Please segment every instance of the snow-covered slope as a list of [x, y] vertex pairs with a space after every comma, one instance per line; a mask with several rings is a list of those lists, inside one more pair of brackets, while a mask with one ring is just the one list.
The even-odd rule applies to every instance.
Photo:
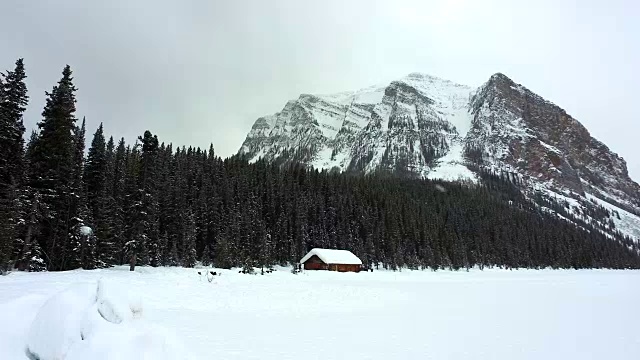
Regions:
[[289, 101], [281, 112], [257, 120], [239, 151], [251, 158], [286, 159], [304, 162], [319, 168], [369, 172], [382, 169], [391, 171], [432, 177], [441, 169], [444, 176], [473, 178], [473, 174], [462, 165], [462, 151], [463, 139], [471, 125], [471, 116], [468, 109], [472, 88], [427, 75], [415, 73], [385, 86], [374, 86], [357, 91], [330, 95], [302, 95], [296, 100]]
[[498, 174], [507, 174], [531, 193], [548, 191], [577, 200], [581, 207], [597, 206], [590, 197], [606, 203], [613, 217], [612, 207], [623, 210], [630, 217], [621, 233], [638, 238], [640, 231], [640, 186], [629, 177], [625, 161], [588, 133], [586, 128], [559, 107], [501, 74], [495, 74], [483, 85], [476, 89], [424, 74], [414, 73], [384, 86], [374, 86], [357, 91], [326, 95], [301, 95], [298, 99], [289, 101], [281, 112], [257, 120], [238, 152], [253, 160], [298, 161], [320, 169], [357, 172], [387, 171], [406, 176], [452, 180], [478, 180], [477, 171], [488, 171]]

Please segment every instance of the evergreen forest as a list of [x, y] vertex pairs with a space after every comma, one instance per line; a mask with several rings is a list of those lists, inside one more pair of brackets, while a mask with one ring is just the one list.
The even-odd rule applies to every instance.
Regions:
[[[262, 160], [251, 163], [239, 156], [220, 158], [212, 148], [176, 147], [153, 134], [152, 128], [130, 142], [109, 136], [103, 124], [87, 133], [85, 121], [76, 115], [76, 91], [71, 67], [64, 67], [61, 78], [48, 94], [37, 128], [26, 141], [23, 115], [29, 102], [24, 62], [20, 59], [0, 77], [0, 271], [56, 271], [80, 268], [91, 269], [124, 264], [131, 266], [175, 266], [192, 267], [199, 263], [223, 268], [242, 267], [249, 273], [255, 268], [294, 264], [314, 247], [352, 250], [370, 269], [467, 269], [471, 267], [540, 268], [640, 268], [639, 247], [633, 240], [616, 232], [605, 235], [599, 225], [574, 216], [566, 204], [542, 197], [533, 199], [520, 192], [518, 181], [505, 174], [479, 170], [479, 183], [410, 179], [390, 173], [358, 174], [315, 170], [293, 162], [269, 163]], [[610, 215], [604, 208], [594, 210], [594, 216], [605, 218]]]

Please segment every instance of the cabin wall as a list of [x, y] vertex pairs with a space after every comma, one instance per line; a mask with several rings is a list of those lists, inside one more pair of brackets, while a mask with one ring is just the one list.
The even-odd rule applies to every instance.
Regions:
[[359, 272], [361, 269], [361, 265], [355, 264], [333, 264], [329, 265], [329, 270], [331, 270], [341, 272]]
[[304, 263], [304, 269], [307, 270], [328, 270], [328, 265], [323, 262], [318, 256], [315, 255], [310, 258]]
[[328, 270], [328, 265], [321, 263], [311, 263], [308, 262], [304, 263], [304, 269], [307, 270]]
[[322, 261], [316, 254], [306, 261], [303, 265], [305, 270], [325, 270], [343, 272], [360, 272], [362, 266], [358, 264], [327, 264]]

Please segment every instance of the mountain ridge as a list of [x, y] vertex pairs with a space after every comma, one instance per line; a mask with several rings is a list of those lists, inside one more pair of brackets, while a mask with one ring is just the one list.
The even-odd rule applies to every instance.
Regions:
[[629, 176], [626, 161], [593, 136], [581, 123], [559, 106], [517, 83], [503, 73], [495, 73], [477, 89], [424, 73], [413, 72], [384, 86], [370, 86], [356, 91], [317, 95], [303, 94], [296, 99], [288, 101], [281, 112], [257, 119], [238, 152], [252, 160], [260, 158], [282, 162], [297, 161], [319, 169], [365, 173], [387, 171], [405, 176], [437, 179], [478, 181], [478, 168], [508, 174], [523, 184], [523, 189], [531, 194], [545, 192], [550, 196], [579, 200], [595, 206], [598, 200], [612, 206], [611, 212], [621, 210], [637, 218], [637, 228], [624, 232], [640, 240], [640, 185]]

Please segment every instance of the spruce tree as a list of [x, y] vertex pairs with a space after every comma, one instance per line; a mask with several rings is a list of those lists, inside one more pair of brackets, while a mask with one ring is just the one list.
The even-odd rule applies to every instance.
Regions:
[[[86, 120], [84, 117], [81, 124], [79, 127], [75, 127], [74, 134], [73, 177], [73, 190], [75, 193], [78, 200], [83, 202], [88, 205], [87, 202], [87, 196], [83, 178], [84, 174], [84, 167], [85, 163], [84, 159], [85, 149], [86, 125]], [[82, 199], [78, 196], [82, 191]]]
[[169, 247], [168, 235], [166, 231], [162, 233], [158, 242], [160, 256], [159, 263], [160, 266], [168, 266], [170, 265], [170, 261], [169, 256], [170, 258], [169, 250], [168, 245]]
[[[40, 228], [39, 225], [48, 211], [46, 204], [43, 203], [40, 194], [27, 182], [23, 189], [20, 211], [21, 216], [24, 220], [21, 225], [19, 232], [21, 236], [18, 240], [18, 245], [16, 248], [16, 266], [19, 270], [28, 271], [42, 271], [46, 269], [46, 264], [43, 259], [43, 252], [37, 240]], [[29, 141], [26, 146], [25, 159], [25, 167], [27, 170], [31, 168], [31, 162], [38, 137], [37, 131], [32, 131]], [[26, 171], [24, 176], [29, 177], [30, 173]]]
[[123, 137], [121, 138], [115, 151], [113, 167], [113, 177], [110, 183], [108, 192], [113, 196], [113, 214], [111, 215], [112, 221], [114, 245], [116, 250], [114, 254], [116, 264], [124, 264], [126, 261], [124, 247], [126, 240], [125, 231], [126, 227], [125, 220], [126, 209], [125, 204], [126, 197], [125, 188], [125, 181], [127, 170], [127, 164], [126, 145]]
[[[105, 139], [103, 132], [103, 125], [101, 123], [94, 135], [89, 149], [85, 168], [84, 181], [86, 185], [88, 206], [97, 225], [103, 220], [101, 214], [99, 214], [100, 206], [100, 200], [105, 196], [104, 189], [106, 186], [106, 181], [107, 153]], [[100, 232], [96, 236], [101, 237]]]
[[216, 244], [214, 260], [214, 265], [220, 268], [229, 269], [235, 265], [232, 259], [230, 244], [228, 237], [227, 230], [218, 232], [216, 239]]
[[25, 128], [23, 122], [23, 115], [28, 102], [27, 88], [25, 82], [26, 76], [23, 61], [23, 59], [18, 59], [15, 65], [15, 69], [3, 75], [4, 79], [0, 79], [0, 148], [3, 154], [0, 158], [0, 190], [3, 190], [3, 195], [8, 188], [17, 188], [20, 184], [24, 173], [23, 162], [24, 141], [23, 139]]
[[77, 202], [76, 185], [76, 142], [75, 93], [76, 89], [73, 83], [72, 72], [68, 64], [63, 71], [61, 79], [51, 92], [47, 92], [46, 104], [42, 114], [43, 118], [38, 124], [40, 131], [32, 152], [31, 166], [29, 182], [47, 210], [46, 220], [40, 222], [40, 229], [39, 240], [47, 259], [47, 268], [51, 270], [64, 270], [68, 246], [68, 237], [72, 225], [71, 220], [77, 216], [70, 205]]
[[109, 144], [105, 144], [105, 138], [103, 132], [103, 126], [101, 123], [94, 135], [91, 145], [89, 149], [84, 174], [84, 182], [86, 185], [87, 201], [89, 209], [93, 222], [97, 244], [96, 254], [97, 258], [97, 262], [99, 266], [104, 266], [108, 264], [113, 264], [114, 258], [113, 249], [114, 245], [113, 230], [114, 215], [115, 202], [112, 189], [114, 178], [114, 145], [112, 137], [109, 141]]
[[81, 126], [76, 128], [74, 134], [74, 141], [72, 193], [70, 198], [69, 211], [71, 218], [68, 222], [68, 235], [67, 256], [63, 264], [63, 268], [74, 268], [81, 267], [85, 269], [92, 269], [99, 265], [97, 258], [97, 240], [95, 236], [95, 231], [94, 218], [88, 203], [86, 189], [84, 182], [84, 157], [86, 126], [86, 121], [84, 117]]
[[133, 206], [133, 212], [135, 216], [133, 226], [133, 232], [130, 237], [128, 243], [130, 263], [130, 268], [132, 272], [135, 268], [138, 259], [142, 265], [146, 265], [150, 264], [151, 260], [149, 253], [149, 249], [156, 249], [159, 236], [159, 226], [157, 226], [158, 216], [158, 205], [156, 195], [156, 167], [159, 145], [157, 136], [152, 135], [150, 131], [145, 131], [144, 135], [138, 139], [141, 141], [141, 150], [139, 162], [139, 173]]
[[265, 266], [270, 271], [273, 267], [274, 260], [273, 257], [273, 244], [271, 234], [264, 232], [261, 235], [262, 242], [261, 245], [260, 264], [261, 268], [261, 272], [264, 273]]
[[196, 245], [196, 235], [197, 229], [194, 215], [192, 211], [188, 210], [185, 216], [185, 223], [183, 228], [184, 230], [182, 244], [183, 242], [182, 257], [182, 263], [181, 261], [183, 267], [195, 267], [197, 258]]
[[[4, 275], [12, 267], [10, 263], [11, 252], [11, 248], [15, 232], [15, 226], [14, 215], [12, 209], [12, 203], [9, 179], [9, 170], [7, 162], [8, 157], [3, 157], [0, 164], [0, 172], [2, 172], [2, 176], [0, 176], [0, 237], [0, 275]], [[9, 123], [5, 119], [2, 107], [5, 101], [4, 90], [4, 85], [2, 77], [0, 77], [0, 135], [9, 131], [8, 127]], [[2, 135], [2, 140], [6, 137]]]
[[144, 229], [146, 217], [143, 211], [143, 190], [139, 189], [140, 157], [138, 148], [138, 144], [133, 147], [127, 147], [125, 156], [126, 160], [123, 187], [124, 196], [123, 203], [123, 207], [125, 210], [124, 222], [125, 226], [124, 230], [126, 241], [124, 245], [124, 252], [131, 271], [134, 271], [138, 259], [139, 251], [143, 250], [142, 243], [144, 240]]
[[211, 262], [210, 248], [208, 244], [204, 247], [201, 258], [201, 262], [203, 266], [207, 266], [211, 265], [212, 261]]
[[0, 149], [2, 149], [2, 156], [0, 156], [0, 274], [6, 273], [13, 265], [12, 261], [13, 249], [20, 245], [18, 241], [21, 204], [23, 196], [23, 180], [24, 172], [23, 155], [24, 134], [23, 115], [28, 101], [27, 90], [25, 82], [26, 77], [23, 60], [17, 59], [14, 70], [0, 77]]
[[176, 241], [172, 241], [171, 248], [168, 258], [168, 265], [171, 266], [179, 266], [180, 264], [179, 255], [178, 257], [177, 243]]
[[113, 265], [117, 263], [117, 251], [116, 244], [117, 238], [115, 225], [117, 216], [117, 206], [115, 196], [113, 192], [113, 186], [115, 179], [115, 146], [113, 137], [110, 137], [106, 147], [105, 161], [103, 183], [100, 189], [100, 193], [96, 211], [94, 216], [96, 225], [97, 241], [97, 260], [101, 266]]

